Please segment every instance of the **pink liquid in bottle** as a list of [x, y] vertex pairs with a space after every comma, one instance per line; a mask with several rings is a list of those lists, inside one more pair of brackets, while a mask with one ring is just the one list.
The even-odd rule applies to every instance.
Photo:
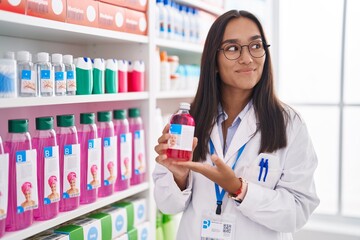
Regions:
[[139, 92], [144, 91], [145, 73], [145, 66], [143, 61], [135, 61], [131, 64], [129, 61], [128, 78], [128, 91], [131, 92]]
[[117, 179], [115, 183], [115, 191], [119, 191], [123, 190], [128, 189], [130, 185], [131, 169], [131, 153], [132, 149], [131, 144], [132, 144], [130, 131], [129, 130], [129, 122], [126, 117], [126, 110], [114, 110], [114, 124], [115, 134], [117, 137], [117, 161], [118, 167], [117, 169], [118, 175]]
[[[80, 181], [79, 174], [63, 174], [66, 170], [64, 165], [65, 161], [65, 153], [70, 145], [74, 146], [74, 144], [78, 144], [78, 139], [77, 130], [74, 124], [75, 120], [74, 115], [70, 114], [70, 115], [57, 115], [57, 140], [59, 147], [60, 171], [60, 187], [61, 199], [59, 204], [59, 208], [60, 212], [70, 211], [78, 208], [80, 200], [79, 196], [68, 197], [65, 195], [64, 186], [64, 181], [68, 181], [70, 185], [71, 184], [77, 181]], [[79, 163], [75, 162], [71, 164], [80, 166], [80, 160], [79, 158], [74, 157], [74, 161], [79, 161]], [[72, 190], [74, 192], [79, 192], [79, 188], [78, 190], [75, 185]], [[77, 193], [73, 195], [78, 195]]]
[[128, 92], [128, 62], [125, 60], [118, 60], [118, 91], [119, 93], [124, 92]]
[[146, 178], [146, 170], [145, 147], [145, 142], [143, 126], [142, 120], [140, 116], [140, 110], [137, 108], [130, 108], [129, 111], [129, 127], [132, 134], [133, 150], [132, 151], [132, 175], [130, 181], [130, 185], [136, 185], [144, 182]]
[[[5, 218], [1, 219], [0, 220], [0, 238], [4, 235], [5, 231], [5, 220], [6, 222]], [[0, 154], [4, 154], [4, 150], [1, 136], [0, 138]], [[0, 190], [0, 198], [4, 197], [3, 196], [3, 194]], [[0, 201], [1, 203], [1, 198]]]
[[101, 138], [101, 179], [100, 177], [101, 182], [101, 186], [98, 191], [98, 197], [104, 197], [112, 195], [114, 191], [114, 184], [116, 180], [116, 167], [117, 163], [116, 154], [117, 149], [115, 143], [116, 139], [114, 131], [114, 126], [112, 120], [112, 115], [111, 111], [105, 111], [99, 112], [97, 114], [98, 125], [97, 123], [98, 131], [98, 137]]
[[190, 108], [190, 104], [186, 103], [180, 103], [180, 108], [178, 112], [171, 117], [170, 122], [170, 131], [169, 131], [172, 135], [169, 140], [169, 147], [167, 153], [168, 158], [170, 158], [182, 161], [186, 161], [190, 160], [192, 152], [192, 146], [195, 126], [195, 122], [193, 118], [189, 113]]
[[15, 120], [9, 120], [8, 132], [9, 132], [8, 136], [5, 142], [5, 152], [9, 154], [9, 174], [8, 181], [9, 185], [8, 196], [8, 204], [6, 222], [6, 231], [15, 231], [23, 229], [29, 227], [33, 222], [33, 210], [28, 210], [21, 213], [17, 213], [17, 189], [15, 186], [16, 182], [16, 152], [19, 151], [29, 150], [32, 149], [31, 139], [30, 135], [28, 131], [28, 119], [17, 119]]
[[[56, 135], [55, 131], [53, 128], [53, 117], [40, 117], [36, 119], [36, 134], [32, 141], [33, 141], [33, 146], [37, 151], [37, 171], [38, 193], [39, 205], [37, 209], [34, 209], [34, 220], [46, 220], [51, 219], [57, 216], [59, 212], [60, 189], [59, 178], [59, 169], [58, 148], [53, 148], [53, 146], [57, 146]], [[53, 152], [57, 150], [57, 153]]]
[[[98, 139], [97, 128], [95, 122], [95, 113], [80, 113], [80, 126], [78, 134], [81, 148], [81, 187], [80, 204], [87, 204], [95, 202], [97, 200], [98, 190], [97, 190], [100, 183], [99, 177], [100, 173], [100, 158], [98, 162], [95, 161], [93, 162], [89, 158], [89, 154], [90, 148], [99, 147], [94, 144], [94, 139]], [[94, 184], [88, 184], [93, 182], [88, 178], [89, 174], [89, 170], [94, 180]]]

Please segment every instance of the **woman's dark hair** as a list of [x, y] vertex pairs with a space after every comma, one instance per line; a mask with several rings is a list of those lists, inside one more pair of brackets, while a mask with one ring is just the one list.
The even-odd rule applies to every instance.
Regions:
[[[257, 26], [261, 34], [262, 40], [265, 46], [267, 43], [262, 26], [258, 19], [252, 14], [246, 11], [231, 10], [218, 17], [209, 30], [205, 43], [201, 61], [201, 70], [199, 84], [194, 100], [192, 103], [190, 112], [196, 122], [195, 135], [198, 139], [198, 144], [194, 152], [193, 161], [203, 161], [209, 151], [208, 145], [211, 131], [215, 123], [218, 112], [218, 104], [222, 102], [221, 95], [221, 80], [217, 71], [217, 54], [223, 39], [224, 32], [227, 25], [230, 20], [240, 18], [247, 18], [254, 22]], [[259, 152], [272, 152], [287, 146], [286, 129], [286, 124], [288, 116], [279, 100], [275, 95], [273, 75], [270, 55], [267, 47], [265, 48], [266, 56], [262, 75], [260, 80], [254, 88], [252, 94], [252, 99], [255, 112], [258, 122], [257, 131], [260, 131], [261, 135], [267, 137], [261, 137], [261, 143]]]

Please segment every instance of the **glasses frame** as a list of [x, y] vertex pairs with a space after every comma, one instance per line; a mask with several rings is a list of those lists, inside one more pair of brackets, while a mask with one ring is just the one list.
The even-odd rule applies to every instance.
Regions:
[[[219, 48], [218, 51], [222, 51], [226, 59], [231, 60], [236, 60], [240, 58], [241, 56], [242, 51], [243, 47], [247, 47], [249, 53], [251, 57], [256, 58], [260, 58], [267, 54], [266, 53], [267, 49], [271, 46], [270, 45], [263, 41], [259, 41], [255, 40], [246, 45], [242, 45], [237, 43], [233, 43], [239, 45], [240, 49], [237, 51], [240, 51], [239, 57], [232, 59], [228, 58], [225, 53], [225, 49], [223, 48]], [[255, 42], [261, 42], [263, 45], [264, 50], [264, 54], [262, 56], [256, 57], [252, 55], [249, 46]]]

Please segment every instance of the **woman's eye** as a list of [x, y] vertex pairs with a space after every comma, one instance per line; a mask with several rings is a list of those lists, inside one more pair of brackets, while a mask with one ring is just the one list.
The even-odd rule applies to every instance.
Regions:
[[226, 51], [231, 52], [238, 51], [239, 47], [236, 45], [229, 45], [231, 46], [226, 46], [225, 49]]

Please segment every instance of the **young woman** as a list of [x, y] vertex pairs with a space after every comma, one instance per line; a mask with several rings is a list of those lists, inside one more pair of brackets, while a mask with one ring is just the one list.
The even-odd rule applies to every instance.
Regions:
[[157, 164], [153, 174], [155, 185], [155, 197], [158, 208], [165, 213], [172, 214], [183, 212], [177, 236], [177, 240], [202, 239], [255, 239], [260, 240], [283, 239], [292, 239], [292, 233], [303, 227], [319, 202], [315, 189], [313, 176], [317, 165], [317, 158], [304, 121], [292, 108], [279, 101], [275, 94], [269, 47], [262, 27], [258, 19], [249, 12], [232, 10], [219, 17], [210, 28], [204, 47], [201, 64], [200, 80], [197, 92], [191, 107], [191, 114], [196, 122], [192, 161], [180, 162], [167, 158], [168, 141], [170, 137], [168, 124], [165, 128], [155, 147]]

